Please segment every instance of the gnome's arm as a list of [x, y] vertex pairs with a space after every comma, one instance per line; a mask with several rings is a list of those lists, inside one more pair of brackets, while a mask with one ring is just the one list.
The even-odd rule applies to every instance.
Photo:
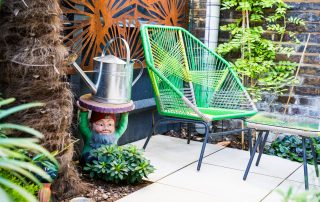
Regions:
[[91, 133], [88, 122], [88, 111], [80, 111], [80, 115], [79, 126], [80, 131], [84, 139], [84, 142], [86, 142], [90, 140]]
[[122, 114], [121, 115], [121, 116], [118, 126], [116, 130], [116, 138], [119, 139], [123, 134], [127, 128], [128, 122], [128, 117], [129, 113], [127, 112]]

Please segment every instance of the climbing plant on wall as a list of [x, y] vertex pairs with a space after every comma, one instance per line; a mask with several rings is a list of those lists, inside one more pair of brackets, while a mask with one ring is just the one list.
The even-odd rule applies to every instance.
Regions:
[[[262, 93], [268, 91], [277, 94], [281, 94], [286, 90], [285, 86], [292, 85], [295, 81], [293, 74], [297, 66], [296, 62], [290, 62], [290, 55], [294, 52], [293, 48], [282, 44], [283, 40], [295, 43], [300, 43], [295, 34], [295, 28], [299, 26], [304, 26], [304, 22], [301, 18], [291, 17], [287, 18], [287, 10], [291, 8], [281, 0], [222, 0], [222, 10], [234, 10], [240, 13], [240, 17], [233, 22], [226, 25], [221, 26], [220, 29], [229, 33], [231, 37], [229, 41], [218, 46], [217, 51], [220, 54], [232, 58], [232, 65], [241, 76], [243, 82], [254, 100], [257, 101], [261, 99]], [[288, 24], [295, 25], [290, 30], [288, 28]]]

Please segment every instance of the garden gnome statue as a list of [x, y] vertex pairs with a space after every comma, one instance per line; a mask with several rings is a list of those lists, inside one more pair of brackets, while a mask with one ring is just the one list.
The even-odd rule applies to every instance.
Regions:
[[116, 119], [115, 114], [109, 114], [92, 111], [91, 117], [88, 121], [88, 109], [82, 107], [78, 105], [80, 109], [80, 120], [79, 127], [81, 135], [84, 141], [84, 146], [82, 152], [81, 163], [84, 164], [89, 161], [89, 154], [92, 149], [96, 149], [103, 145], [107, 145], [116, 144], [118, 140], [126, 130], [128, 122], [128, 112], [121, 114], [118, 126], [116, 126]]

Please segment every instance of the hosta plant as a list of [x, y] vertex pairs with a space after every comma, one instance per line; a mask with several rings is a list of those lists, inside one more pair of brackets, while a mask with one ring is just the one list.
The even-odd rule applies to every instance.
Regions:
[[148, 174], [152, 173], [154, 171], [154, 167], [150, 163], [150, 161], [143, 157], [142, 151], [133, 145], [125, 146], [107, 145], [91, 151], [90, 158], [92, 159], [90, 163], [87, 163], [84, 170], [89, 172], [91, 177], [93, 177], [106, 180], [107, 181], [115, 183], [126, 183], [133, 184], [141, 182], [144, 177], [147, 178]]
[[[39, 103], [30, 103], [28, 104], [24, 104], [6, 109], [0, 109], [0, 135], [1, 133], [0, 142], [0, 198], [4, 201], [11, 201], [12, 194], [18, 194], [27, 201], [32, 202], [37, 201], [36, 197], [25, 189], [22, 185], [24, 183], [17, 183], [19, 180], [33, 183], [41, 187], [42, 185], [36, 175], [51, 182], [50, 176], [42, 169], [34, 164], [30, 156], [41, 153], [47, 157], [52, 162], [56, 165], [58, 164], [55, 158], [46, 150], [38, 144], [39, 140], [43, 135], [39, 132], [29, 127], [13, 123], [4, 123], [3, 120], [12, 114], [34, 107], [44, 106]], [[14, 98], [0, 100], [0, 108], [6, 105], [14, 103]], [[16, 131], [23, 132], [23, 137], [11, 137]], [[8, 173], [12, 176], [15, 176], [14, 180], [7, 179]], [[13, 192], [7, 190], [15, 190]]]

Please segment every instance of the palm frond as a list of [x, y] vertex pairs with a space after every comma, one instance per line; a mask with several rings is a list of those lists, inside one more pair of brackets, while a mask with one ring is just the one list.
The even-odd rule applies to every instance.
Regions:
[[0, 100], [0, 107], [5, 106], [3, 105], [7, 105], [14, 102], [15, 100], [15, 98], [7, 98], [9, 99]]
[[[14, 173], [19, 173], [21, 175], [26, 177], [31, 180], [35, 183], [39, 185], [41, 185], [41, 182], [29, 171], [24, 169], [23, 166], [23, 161], [17, 161], [17, 163], [13, 164], [9, 161], [11, 160], [1, 159], [0, 162], [0, 168], [8, 170], [9, 172], [13, 174]], [[44, 172], [43, 169], [42, 172]]]
[[[24, 189], [20, 186], [19, 186], [4, 178], [0, 177], [0, 184], [2, 184], [2, 185], [12, 189], [16, 191], [17, 192], [28, 201], [31, 202], [38, 202], [38, 200], [33, 195], [29, 193]], [[4, 191], [0, 186], [0, 191], [1, 189], [3, 193]], [[10, 201], [9, 199], [8, 201]]]
[[3, 202], [12, 202], [12, 201], [7, 193], [0, 187], [0, 197]]
[[58, 166], [58, 163], [56, 159], [45, 149], [39, 145], [34, 143], [39, 141], [37, 140], [39, 139], [31, 138], [3, 138], [1, 139], [0, 140], [0, 147], [2, 146], [11, 148], [13, 147], [17, 147], [31, 150], [32, 151], [37, 151], [38, 153], [42, 153], [46, 156], [57, 166]]
[[21, 131], [32, 135], [39, 138], [43, 138], [43, 134], [36, 130], [32, 128], [25, 126], [17, 124], [7, 123], [3, 123], [5, 124], [0, 124], [0, 130], [7, 129], [11, 129]]
[[41, 103], [26, 103], [28, 104], [24, 104], [17, 106], [4, 110], [0, 111], [0, 119], [4, 118], [10, 115], [18, 112], [21, 111], [34, 107], [38, 107], [43, 106], [45, 105]]

